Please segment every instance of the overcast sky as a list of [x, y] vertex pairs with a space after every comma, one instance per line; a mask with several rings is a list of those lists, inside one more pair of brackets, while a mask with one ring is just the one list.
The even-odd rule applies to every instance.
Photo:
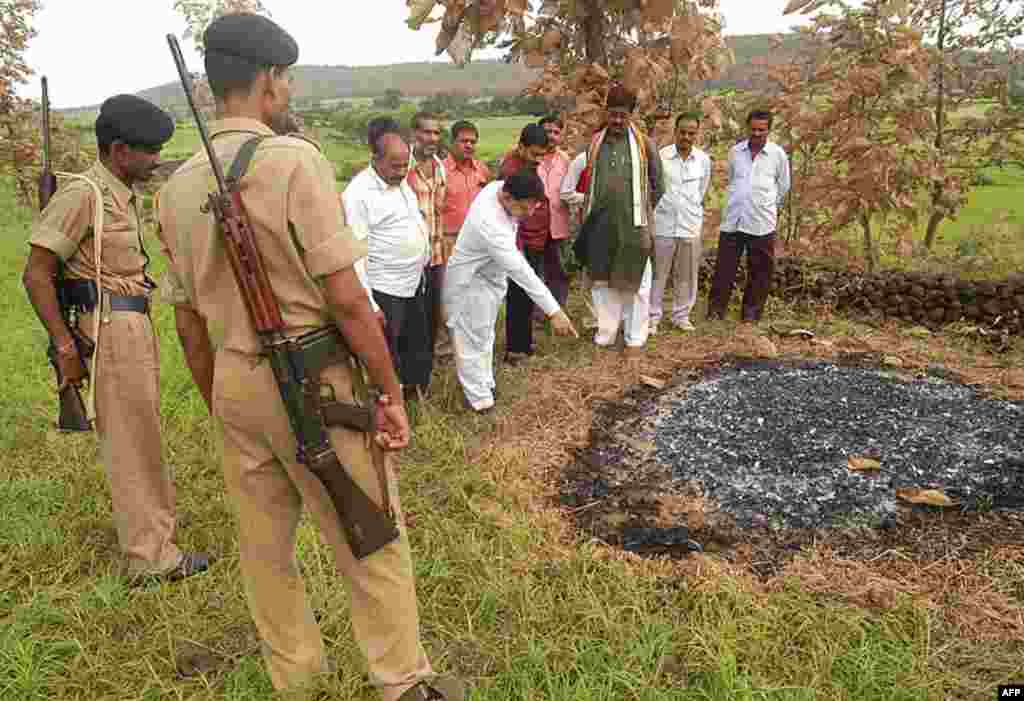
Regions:
[[[25, 97], [39, 95], [39, 75], [47, 75], [52, 106], [60, 108], [97, 104], [112, 94], [135, 92], [178, 79], [164, 38], [168, 32], [181, 36], [185, 29], [183, 20], [172, 10], [173, 0], [43, 0], [44, 8], [36, 15], [35, 26], [38, 32], [26, 52], [27, 63], [37, 72], [32, 81], [17, 91]], [[263, 0], [272, 17], [295, 37], [300, 47], [299, 64], [370, 65], [433, 60], [433, 47], [438, 24], [427, 25], [419, 31], [410, 31], [403, 22], [408, 16], [405, 0]], [[727, 34], [784, 32], [803, 18], [781, 15], [787, 0], [722, 0]], [[201, 61], [191, 44], [183, 43], [183, 52], [191, 70], [201, 71]]]

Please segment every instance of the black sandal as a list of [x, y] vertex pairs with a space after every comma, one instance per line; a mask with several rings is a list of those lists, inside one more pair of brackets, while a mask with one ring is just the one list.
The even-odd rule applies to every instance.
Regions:
[[212, 559], [205, 553], [193, 553], [184, 553], [176, 566], [167, 572], [158, 574], [152, 573], [138, 575], [132, 579], [132, 586], [141, 586], [153, 583], [168, 582], [176, 582], [208, 570]]

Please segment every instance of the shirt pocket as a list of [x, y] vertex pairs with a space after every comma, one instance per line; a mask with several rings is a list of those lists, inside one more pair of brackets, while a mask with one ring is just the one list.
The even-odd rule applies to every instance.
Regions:
[[104, 270], [120, 276], [128, 276], [142, 272], [146, 262], [146, 257], [143, 253], [138, 229], [130, 214], [111, 215], [108, 210], [105, 216], [101, 255]]

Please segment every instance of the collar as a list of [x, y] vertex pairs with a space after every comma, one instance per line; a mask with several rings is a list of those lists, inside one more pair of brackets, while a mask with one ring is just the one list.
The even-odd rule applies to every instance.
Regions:
[[[409, 170], [418, 170], [419, 164], [411, 148], [410, 150]], [[435, 164], [435, 167], [443, 170], [443, 163], [439, 157], [436, 154], [431, 157]], [[438, 170], [435, 170], [435, 174], [437, 174]]]
[[399, 185], [390, 185], [377, 173], [371, 160], [370, 164], [366, 169], [371, 180], [371, 184], [377, 189], [381, 191], [400, 190], [407, 184], [404, 178]]
[[682, 157], [679, 153], [678, 148], [676, 144], [670, 144], [672, 151], [670, 158], [683, 160], [684, 162], [695, 159], [697, 151], [696, 147], [691, 147], [689, 155], [684, 159]]
[[474, 158], [470, 158], [459, 161], [449, 154], [449, 155], [445, 162], [446, 165], [450, 160], [453, 169], [458, 170], [469, 170], [478, 171], [482, 162]]
[[[745, 150], [750, 151], [750, 143], [749, 138], [745, 140], [740, 144], [741, 150]], [[763, 152], [768, 150], [769, 146], [773, 145], [773, 143], [769, 138], [761, 149], [762, 153]]]
[[210, 134], [211, 138], [223, 133], [232, 132], [238, 132], [251, 133], [256, 135], [271, 136], [277, 135], [272, 129], [261, 121], [245, 117], [232, 117], [214, 121], [210, 125]]
[[100, 181], [101, 189], [111, 193], [117, 206], [121, 209], [127, 209], [132, 201], [136, 193], [135, 190], [127, 185], [109, 170], [98, 158], [93, 169], [94, 173]]

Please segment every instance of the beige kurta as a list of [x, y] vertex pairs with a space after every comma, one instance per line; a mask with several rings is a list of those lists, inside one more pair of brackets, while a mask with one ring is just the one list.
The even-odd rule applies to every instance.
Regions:
[[[296, 443], [269, 364], [259, 356], [260, 346], [211, 215], [202, 211], [208, 193], [217, 188], [205, 152], [198, 153], [175, 173], [159, 194], [160, 234], [172, 263], [168, 283], [174, 304], [195, 310], [206, 321], [216, 352], [212, 410], [223, 437], [225, 481], [238, 510], [241, 569], [250, 609], [264, 643], [264, 655], [276, 689], [302, 687], [326, 669], [324, 646], [295, 561], [295, 533], [304, 503], [333, 548], [339, 572], [350, 585], [354, 634], [367, 658], [371, 679], [386, 701], [391, 701], [432, 671], [421, 646], [411, 558], [404, 526], [400, 539], [361, 561], [352, 556], [329, 498], [320, 482], [295, 459]], [[347, 226], [336, 188], [333, 169], [314, 144], [292, 136], [277, 136], [261, 122], [233, 118], [210, 125], [214, 147], [226, 171], [241, 145], [257, 134], [268, 137], [257, 149], [241, 187], [242, 197], [289, 335], [331, 323], [318, 279], [350, 267], [366, 255], [366, 243]], [[331, 443], [356, 482], [379, 503], [383, 501], [366, 436], [341, 427], [329, 430]], [[347, 369], [335, 366], [323, 374], [340, 401], [352, 400], [352, 381]], [[396, 487], [390, 487], [394, 510], [400, 514]]]

